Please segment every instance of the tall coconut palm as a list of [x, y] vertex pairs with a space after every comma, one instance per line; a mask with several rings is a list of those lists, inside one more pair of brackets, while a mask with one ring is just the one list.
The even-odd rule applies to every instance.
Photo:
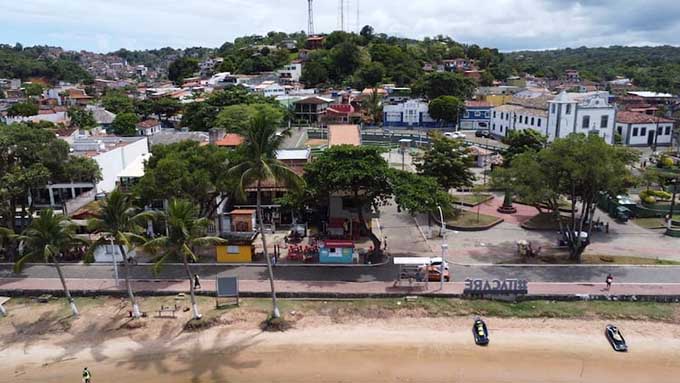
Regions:
[[[135, 207], [131, 196], [117, 190], [109, 194], [106, 199], [102, 201], [96, 214], [88, 223], [88, 227], [92, 230], [103, 235], [93, 243], [87, 254], [91, 257], [93, 250], [100, 246], [108, 245], [117, 246], [123, 259], [123, 265], [126, 287], [132, 307], [132, 315], [134, 319], [142, 316], [134, 295], [130, 279], [130, 265], [127, 260], [129, 251], [142, 244], [147, 240], [142, 235], [144, 231], [144, 226], [153, 215], [148, 212], [141, 212]], [[114, 255], [113, 261], [117, 262]]]
[[261, 195], [262, 189], [262, 183], [268, 180], [273, 180], [290, 188], [299, 188], [302, 184], [302, 179], [283, 163], [277, 159], [276, 154], [286, 137], [291, 135], [290, 130], [276, 131], [280, 121], [276, 114], [268, 113], [266, 109], [261, 109], [256, 112], [250, 120], [247, 129], [242, 132], [245, 138], [242, 162], [231, 168], [228, 172], [240, 177], [238, 193], [243, 199], [247, 187], [256, 184], [256, 210], [259, 233], [261, 237], [264, 255], [267, 265], [272, 296], [272, 318], [280, 318], [280, 313], [277, 302], [273, 271], [271, 261], [268, 252], [263, 222]]
[[15, 272], [19, 272], [28, 260], [41, 259], [48, 263], [52, 263], [55, 267], [61, 282], [66, 297], [69, 303], [74, 316], [78, 316], [79, 312], [67, 286], [59, 261], [64, 252], [72, 249], [73, 247], [87, 243], [86, 241], [79, 239], [75, 236], [75, 226], [69, 218], [63, 215], [54, 213], [50, 208], [41, 212], [40, 216], [32, 221], [23, 233], [17, 238], [24, 243], [24, 252], [16, 262], [14, 267]]
[[156, 272], [170, 256], [174, 257], [183, 263], [188, 278], [194, 319], [201, 319], [196, 301], [193, 280], [193, 275], [189, 263], [199, 261], [193, 247], [227, 243], [224, 239], [217, 237], [205, 236], [207, 227], [210, 222], [207, 218], [200, 218], [196, 206], [189, 201], [181, 200], [172, 200], [169, 205], [167, 211], [161, 214], [167, 226], [167, 235], [150, 240], [143, 246], [153, 251], [162, 250], [163, 254], [156, 262], [154, 268]]

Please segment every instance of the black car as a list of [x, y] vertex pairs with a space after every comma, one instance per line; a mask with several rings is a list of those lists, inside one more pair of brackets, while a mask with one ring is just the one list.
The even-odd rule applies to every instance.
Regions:
[[489, 342], [488, 331], [487, 327], [484, 321], [480, 318], [476, 318], [474, 322], [472, 330], [474, 337], [475, 342], [477, 345], [484, 346], [488, 345]]
[[620, 331], [616, 326], [610, 324], [606, 326], [605, 335], [611, 345], [615, 351], [620, 352], [624, 352], [628, 351], [627, 344]]
[[483, 137], [487, 138], [490, 137], [490, 134], [488, 130], [478, 130], [475, 132], [475, 136], [478, 137]]

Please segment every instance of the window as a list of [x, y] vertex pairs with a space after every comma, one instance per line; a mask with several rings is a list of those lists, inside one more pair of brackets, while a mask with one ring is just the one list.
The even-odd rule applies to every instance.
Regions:
[[582, 119], [582, 128], [584, 129], [588, 129], [590, 125], [590, 116], [586, 115], [584, 115]]
[[523, 121], [523, 117], [521, 114], [519, 117], [519, 123], [522, 123]]
[[496, 111], [493, 111], [493, 118], [496, 118]]
[[609, 116], [608, 115], [604, 115], [602, 116], [601, 117], [600, 128], [603, 129], [608, 127]]
[[571, 112], [571, 104], [567, 104], [566, 106], [566, 110], [565, 114], [570, 114]]
[[503, 133], [503, 126], [500, 126], [500, 133]]
[[665, 135], [670, 135], [671, 133], [671, 126], [666, 126], [665, 129]]
[[646, 136], [647, 132], [647, 131], [646, 127], [642, 127], [640, 131], [640, 135], [642, 136]]
[[533, 116], [531, 119], [531, 121], [530, 125], [533, 126], [534, 126], [534, 124], [535, 120]]
[[500, 118], [503, 119], [504, 118], [504, 114], [502, 111], [500, 114]]
[[492, 125], [492, 130], [496, 130], [496, 126], [494, 122]]
[[537, 121], [537, 126], [540, 127], [541, 127], [541, 123], [542, 119], [540, 118], [538, 118]]
[[509, 120], [510, 114], [508, 113], [506, 113], [506, 120]]
[[638, 128], [633, 128], [632, 135], [633, 136], [638, 136]]
[[551, 113], [553, 113], [553, 115], [556, 111], [556, 106], [557, 105], [553, 104], [551, 106]]
[[235, 246], [229, 245], [231, 246], [227, 246], [227, 253], [230, 254], [239, 254], [239, 246]]
[[479, 111], [475, 111], [474, 114], [475, 117], [480, 117], [480, 113]]

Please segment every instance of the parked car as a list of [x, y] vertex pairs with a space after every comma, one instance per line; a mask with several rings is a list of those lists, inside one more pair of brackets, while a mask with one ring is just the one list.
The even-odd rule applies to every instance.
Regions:
[[488, 138], [490, 137], [490, 132], [487, 130], [478, 130], [475, 132], [475, 136], [477, 137], [481, 137]]
[[[431, 262], [430, 265], [439, 268], [441, 268], [442, 258], [440, 257], [433, 257], [435, 258], [431, 258]], [[449, 267], [448, 262], [444, 261], [444, 268], [445, 270], [449, 270]]]
[[444, 135], [446, 137], [454, 139], [464, 139], [466, 138], [465, 134], [464, 134], [460, 132], [445, 132]]
[[[426, 270], [421, 270], [427, 273], [427, 280], [431, 282], [441, 282], [441, 271], [439, 266], [427, 265], [429, 266], [425, 266]], [[443, 277], [445, 282], [450, 282], [450, 277], [449, 270], [445, 268]]]
[[605, 327], [605, 335], [611, 345], [615, 351], [620, 352], [627, 352], [628, 350], [627, 344], [620, 331], [616, 326], [610, 324]]
[[472, 330], [475, 342], [477, 345], [484, 346], [488, 345], [489, 341], [488, 330], [486, 324], [480, 317], [476, 317], [473, 325]]

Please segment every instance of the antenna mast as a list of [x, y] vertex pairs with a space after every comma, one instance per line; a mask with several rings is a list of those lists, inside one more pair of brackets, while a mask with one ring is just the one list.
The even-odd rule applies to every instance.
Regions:
[[339, 20], [339, 24], [338, 26], [339, 30], [343, 31], [345, 30], [344, 11], [345, 6], [344, 1], [345, 0], [339, 0], [339, 7], [338, 12]]
[[313, 0], [308, 0], [308, 34], [309, 36], [314, 35], [314, 31], [313, 12]]

